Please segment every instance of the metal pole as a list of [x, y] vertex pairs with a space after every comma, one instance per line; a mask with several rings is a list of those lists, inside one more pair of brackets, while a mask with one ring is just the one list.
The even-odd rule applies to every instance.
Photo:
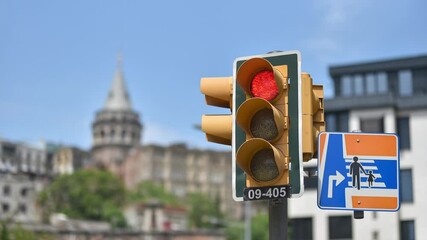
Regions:
[[269, 239], [272, 240], [287, 240], [288, 238], [288, 224], [287, 205], [288, 201], [287, 197], [282, 199], [273, 199], [269, 201]]
[[245, 208], [245, 240], [251, 240], [251, 216], [252, 218], [251, 209], [251, 202], [249, 201], [245, 201], [244, 210]]

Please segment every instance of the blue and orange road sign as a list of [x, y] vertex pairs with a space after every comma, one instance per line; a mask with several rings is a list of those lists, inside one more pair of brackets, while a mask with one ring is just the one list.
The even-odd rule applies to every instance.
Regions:
[[400, 208], [399, 193], [399, 179], [400, 157], [398, 138], [395, 134], [346, 133], [345, 133], [324, 132], [319, 134], [318, 149], [318, 206], [322, 209], [349, 210], [357, 210], [396, 211]]

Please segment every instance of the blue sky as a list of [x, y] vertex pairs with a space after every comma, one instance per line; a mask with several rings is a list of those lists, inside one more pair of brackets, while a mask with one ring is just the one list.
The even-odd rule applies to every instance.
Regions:
[[1, 0], [0, 5], [0, 138], [16, 141], [33, 142], [43, 139], [49, 142], [73, 145], [88, 149], [91, 145], [91, 126], [95, 112], [103, 107], [115, 71], [118, 52], [122, 51], [124, 72], [133, 107], [139, 113], [144, 127], [142, 143], [168, 144], [178, 142], [186, 142], [190, 147], [228, 149], [205, 141], [204, 135], [192, 126], [200, 123], [201, 115], [207, 113], [228, 113], [223, 109], [215, 109], [204, 104], [204, 98], [199, 89], [200, 77], [231, 76], [234, 58], [264, 53], [274, 50], [299, 50], [302, 55], [302, 70], [310, 73], [316, 83], [324, 84], [327, 96], [331, 96], [332, 90], [327, 68], [331, 65], [427, 54], [427, 1], [342, 0], [310, 1], [257, 1], [253, 0], [237, 1], [232, 0], [202, 1], [130, 1], [84, 0], [62, 1], [29, 1]]

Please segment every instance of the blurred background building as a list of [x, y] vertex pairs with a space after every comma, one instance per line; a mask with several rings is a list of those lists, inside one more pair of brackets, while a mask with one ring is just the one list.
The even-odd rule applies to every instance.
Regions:
[[[427, 196], [425, 189], [427, 163], [423, 159], [426, 153], [424, 142], [427, 134], [427, 56], [413, 57], [345, 65], [329, 67], [329, 71], [335, 87], [333, 98], [325, 101], [325, 111], [328, 132], [346, 132], [357, 130], [364, 132], [378, 132], [395, 133], [399, 134], [401, 156], [400, 173], [400, 194], [401, 208], [397, 213], [381, 212], [365, 212], [364, 220], [354, 220], [352, 211], [336, 211], [318, 210], [317, 205], [317, 177], [306, 178], [306, 191], [301, 199], [291, 199], [289, 213], [292, 220], [292, 231], [295, 239], [424, 239], [427, 234], [427, 218], [426, 214], [421, 214], [424, 200]], [[311, 173], [316, 167], [307, 168]]]
[[53, 153], [57, 146], [50, 145], [43, 143], [36, 145], [32, 145], [24, 143], [18, 143], [0, 139], [0, 220], [13, 219], [20, 222], [34, 222], [39, 220], [36, 207], [36, 201], [38, 193], [48, 184], [52, 173], [52, 162]]

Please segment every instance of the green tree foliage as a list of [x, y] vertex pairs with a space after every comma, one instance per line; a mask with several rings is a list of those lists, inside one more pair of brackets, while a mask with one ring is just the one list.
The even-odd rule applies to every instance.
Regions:
[[219, 209], [219, 200], [213, 200], [208, 196], [204, 194], [200, 193], [193, 193], [188, 195], [188, 204], [190, 209], [189, 214], [189, 223], [191, 227], [200, 228], [206, 228], [208, 229], [220, 227], [223, 220], [223, 216]]
[[25, 229], [18, 225], [10, 228], [9, 230], [8, 226], [4, 223], [2, 223], [0, 227], [1, 227], [0, 232], [0, 240], [54, 240], [53, 236], [51, 236], [47, 234], [34, 233]]
[[126, 227], [125, 218], [120, 210], [124, 205], [126, 201], [126, 192], [123, 183], [115, 176], [109, 172], [98, 170], [82, 170], [73, 174], [61, 176], [54, 180], [51, 185], [40, 194], [39, 199], [45, 217], [54, 212], [60, 212], [65, 214], [71, 218], [92, 220], [103, 221], [107, 221], [111, 223], [113, 227]]
[[10, 239], [9, 234], [9, 232], [7, 226], [4, 222], [1, 222], [0, 240], [8, 240]]
[[244, 235], [245, 227], [244, 223], [240, 221], [229, 221], [227, 224], [226, 230], [225, 231], [227, 239], [228, 240], [242, 240], [244, 239]]
[[[262, 240], [268, 240], [269, 238], [269, 232], [268, 234], [269, 228], [269, 220], [268, 215], [264, 213], [260, 213], [252, 217], [251, 222], [251, 239]], [[245, 226], [243, 222], [229, 222], [227, 225], [226, 231], [226, 235], [228, 240], [240, 240], [244, 239]]]
[[268, 214], [262, 213], [261, 213], [252, 217], [251, 228], [251, 233], [252, 239], [263, 240], [268, 240], [269, 238], [269, 219]]
[[155, 200], [162, 204], [175, 206], [180, 205], [179, 201], [177, 197], [171, 193], [165, 190], [161, 185], [153, 183], [154, 182], [148, 181], [143, 181], [138, 184], [138, 185], [135, 191], [130, 193], [130, 201], [133, 202], [147, 202]]

